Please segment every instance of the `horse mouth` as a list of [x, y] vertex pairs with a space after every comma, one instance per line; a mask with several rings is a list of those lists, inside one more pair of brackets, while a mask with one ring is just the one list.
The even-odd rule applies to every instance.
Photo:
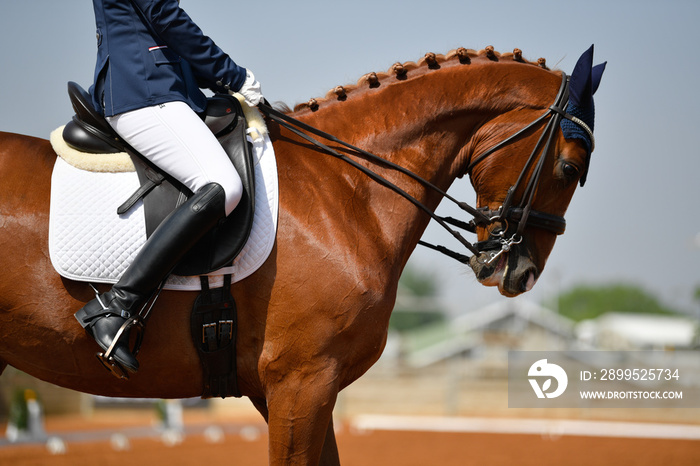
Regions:
[[528, 255], [516, 253], [514, 250], [508, 253], [502, 253], [497, 260], [490, 264], [480, 262], [478, 257], [471, 257], [470, 265], [474, 271], [477, 279], [483, 286], [496, 286], [502, 295], [508, 297], [514, 297], [531, 290], [539, 278], [539, 271]]

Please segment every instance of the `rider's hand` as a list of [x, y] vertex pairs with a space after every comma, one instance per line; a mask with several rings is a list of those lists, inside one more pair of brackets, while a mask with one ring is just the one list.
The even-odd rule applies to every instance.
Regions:
[[250, 70], [246, 70], [246, 78], [242, 86], [238, 92], [244, 97], [246, 102], [251, 106], [256, 106], [263, 100], [263, 96], [261, 92], [261, 87], [259, 82], [255, 78], [253, 74]]

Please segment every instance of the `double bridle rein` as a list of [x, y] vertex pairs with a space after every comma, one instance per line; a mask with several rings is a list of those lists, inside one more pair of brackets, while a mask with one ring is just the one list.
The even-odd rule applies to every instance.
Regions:
[[[438, 187], [409, 170], [343, 141], [274, 109], [266, 101], [257, 107], [269, 118], [319, 148], [324, 152], [349, 164], [364, 173], [376, 182], [396, 192], [427, 214], [477, 257], [480, 263], [491, 263], [504, 252], [508, 252], [513, 246], [522, 242], [525, 228], [530, 227], [541, 229], [560, 235], [565, 232], [566, 222], [563, 217], [531, 209], [534, 197], [547, 154], [555, 138], [562, 118], [570, 119], [582, 127], [593, 141], [592, 131], [584, 122], [566, 112], [569, 96], [569, 77], [563, 72], [561, 86], [553, 104], [546, 112], [526, 126], [481, 154], [469, 164], [466, 173], [470, 174], [474, 167], [490, 155], [514, 141], [548, 118], [547, 123], [537, 143], [514, 185], [508, 190], [504, 203], [499, 209], [475, 208], [454, 198]], [[385, 178], [347, 156], [313, 138], [311, 134], [344, 147], [343, 151], [397, 171], [411, 178], [457, 205], [461, 209], [474, 217], [471, 221], [466, 222], [450, 217], [439, 216], [415, 198]], [[500, 226], [491, 232], [488, 240], [472, 244], [450, 226], [474, 233], [478, 227], [487, 227], [496, 224]], [[469, 265], [472, 258], [441, 246], [419, 240], [419, 244], [442, 253], [465, 264]], [[515, 205], [514, 194], [525, 181], [526, 176], [534, 164], [534, 168], [527, 182], [520, 204]]]

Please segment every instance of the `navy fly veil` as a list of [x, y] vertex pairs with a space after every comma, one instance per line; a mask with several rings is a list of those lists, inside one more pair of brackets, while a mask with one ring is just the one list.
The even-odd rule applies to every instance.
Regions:
[[[582, 121], [593, 131], [595, 110], [593, 96], [599, 85], [607, 62], [601, 64], [594, 67], [592, 66], [594, 45], [592, 45], [579, 59], [570, 77], [569, 102], [566, 113]], [[580, 182], [582, 187], [585, 183], [593, 145], [590, 135], [577, 123], [567, 118], [563, 118], [560, 124], [564, 137], [568, 139], [578, 138], [582, 140], [587, 149], [587, 155], [586, 168]]]

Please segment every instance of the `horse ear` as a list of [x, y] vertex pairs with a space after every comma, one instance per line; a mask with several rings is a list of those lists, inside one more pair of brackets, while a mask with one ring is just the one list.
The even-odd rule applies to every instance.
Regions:
[[604, 63], [597, 65], [593, 68], [591, 73], [592, 85], [592, 94], [595, 94], [599, 86], [602, 76], [608, 62], [604, 62]]
[[592, 64], [594, 47], [592, 44], [589, 49], [581, 55], [576, 64], [570, 78], [570, 102], [579, 107], [589, 107], [592, 97]]
[[606, 66], [607, 62], [598, 65], [594, 67], [592, 66], [593, 58], [594, 46], [592, 45], [579, 59], [571, 75], [570, 82], [570, 99], [572, 103], [580, 107], [588, 107], [591, 103], [593, 94], [597, 91], [599, 85]]

